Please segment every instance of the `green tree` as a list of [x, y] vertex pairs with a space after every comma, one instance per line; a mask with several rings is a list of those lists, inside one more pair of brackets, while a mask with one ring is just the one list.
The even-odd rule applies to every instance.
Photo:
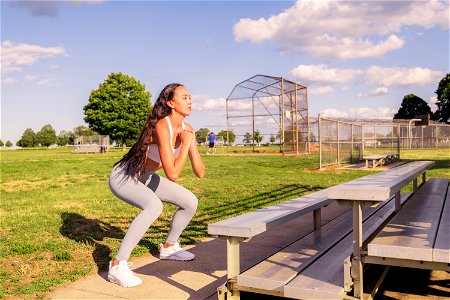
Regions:
[[44, 125], [40, 131], [36, 133], [37, 143], [41, 145], [47, 147], [51, 145], [56, 143], [57, 139], [56, 132], [53, 127], [49, 124], [45, 125]]
[[62, 130], [57, 137], [57, 139], [56, 144], [62, 147], [68, 145], [70, 136], [70, 132], [68, 131]]
[[89, 99], [89, 103], [84, 108], [85, 118], [85, 122], [88, 123], [90, 128], [102, 135], [109, 135], [112, 140], [125, 147], [127, 140], [133, 140], [137, 139], [140, 132], [147, 119], [151, 109], [150, 99], [151, 94], [145, 90], [145, 85], [132, 77], [119, 73], [111, 73], [105, 81], [99, 85], [98, 89], [91, 92]]
[[244, 134], [243, 142], [246, 143], [251, 143], [252, 141], [252, 134], [251, 134], [248, 132], [246, 132], [245, 136]]
[[227, 130], [222, 130], [216, 135], [222, 137], [224, 142], [229, 143], [231, 143], [230, 144], [234, 142], [236, 138], [236, 136], [232, 130], [228, 130], [228, 138], [229, 140], [227, 142]]
[[13, 146], [13, 143], [9, 140], [8, 139], [5, 145], [7, 148], [8, 146], [8, 148]]
[[450, 123], [450, 73], [447, 73], [445, 77], [440, 80], [438, 87], [436, 91], [437, 97], [437, 101], [436, 105], [439, 107], [432, 117], [433, 120], [441, 122]]
[[260, 134], [259, 130], [255, 130], [254, 135], [255, 142], [259, 145], [262, 140], [263, 140], [263, 136]]
[[73, 129], [73, 135], [75, 135], [75, 137], [86, 136], [97, 135], [99, 134], [90, 128], [83, 125], [79, 125]]
[[274, 135], [271, 135], [270, 138], [270, 140], [269, 140], [272, 145], [274, 143], [276, 139]]
[[429, 114], [432, 115], [431, 109], [425, 101], [419, 97], [413, 94], [409, 94], [404, 97], [398, 112], [394, 115], [394, 119], [412, 119], [416, 117], [416, 116]]
[[75, 143], [76, 136], [74, 132], [72, 131], [68, 131], [68, 144], [70, 145], [74, 145]]
[[211, 131], [207, 128], [201, 128], [195, 132], [195, 134], [196, 140], [198, 144], [202, 144], [206, 142], [206, 138], [208, 134]]
[[17, 141], [16, 145], [22, 147], [34, 147], [38, 145], [36, 134], [31, 128], [27, 128], [22, 135], [21, 139], [18, 141]]
[[0, 139], [0, 147], [3, 147], [4, 145], [3, 141]]

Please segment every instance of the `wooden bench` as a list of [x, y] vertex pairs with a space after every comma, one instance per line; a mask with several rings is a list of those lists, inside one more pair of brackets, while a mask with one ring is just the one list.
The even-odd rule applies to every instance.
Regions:
[[328, 199], [328, 190], [324, 189], [301, 197], [241, 215], [208, 225], [208, 234], [214, 236], [218, 236], [227, 240], [227, 273], [228, 285], [219, 290], [219, 296], [226, 294], [228, 298], [239, 295], [239, 291], [235, 289], [233, 285], [237, 277], [240, 273], [239, 243], [249, 239], [274, 227], [285, 223], [313, 211], [314, 225], [314, 229], [320, 228], [321, 224], [321, 208], [333, 202]]
[[[297, 299], [340, 299], [356, 285], [356, 295], [362, 292], [362, 265], [355, 264], [355, 259], [360, 261], [362, 248], [379, 229], [399, 208], [402, 202], [408, 198], [409, 194], [400, 195], [401, 188], [412, 181], [415, 192], [417, 188], [417, 178], [422, 174], [422, 181], [425, 182], [425, 171], [435, 162], [414, 162], [389, 170], [357, 179], [350, 182], [251, 213], [208, 225], [208, 234], [223, 236], [227, 239], [227, 265], [228, 279], [226, 285], [218, 290], [219, 299], [239, 299], [239, 291], [244, 291], [281, 296]], [[321, 227], [319, 222], [315, 219], [315, 231], [244, 272], [240, 274], [239, 261], [239, 242], [269, 229], [284, 222], [300, 216], [330, 203], [330, 199], [339, 199], [339, 203], [352, 205], [354, 209], [340, 216]], [[360, 208], [365, 204], [378, 204], [375, 207]], [[352, 196], [362, 201], [350, 200]], [[291, 202], [299, 205], [287, 205]]]
[[450, 271], [450, 210], [449, 179], [433, 178], [428, 181], [406, 204], [399, 212], [368, 245], [367, 255], [363, 255], [364, 262], [385, 265], [401, 266], [425, 269]]
[[396, 153], [392, 152], [394, 153], [390, 153], [376, 154], [372, 155], [363, 157], [363, 160], [365, 160], [366, 166], [367, 169], [369, 166], [369, 161], [372, 161], [372, 168], [374, 168], [377, 166], [382, 166], [382, 165], [391, 163], [400, 159], [399, 153]]
[[[352, 218], [351, 211], [347, 211], [324, 226], [294, 243], [248, 270], [237, 276], [237, 288], [241, 290], [268, 294], [297, 299], [337, 299], [343, 297], [350, 287], [345, 288], [344, 275], [344, 260], [352, 253]], [[394, 211], [393, 198], [392, 200], [375, 208], [369, 207], [363, 211], [364, 236], [365, 240], [374, 233], [377, 229]], [[406, 193], [401, 197], [404, 202], [410, 194]]]
[[426, 170], [433, 166], [435, 162], [429, 161], [415, 161], [386, 171], [356, 179], [349, 182], [329, 188], [329, 198], [334, 199], [340, 204], [352, 206], [353, 230], [353, 251], [349, 261], [351, 272], [344, 283], [348, 286], [353, 286], [353, 294], [355, 298], [363, 299], [363, 256], [366, 250], [366, 246], [363, 240], [363, 232], [362, 215], [361, 210], [363, 206], [374, 205], [379, 205], [389, 199], [395, 194], [395, 213], [399, 212], [401, 207], [400, 194], [401, 189], [411, 182], [413, 183], [413, 191], [418, 192], [417, 178], [422, 174], [422, 186], [426, 181]]

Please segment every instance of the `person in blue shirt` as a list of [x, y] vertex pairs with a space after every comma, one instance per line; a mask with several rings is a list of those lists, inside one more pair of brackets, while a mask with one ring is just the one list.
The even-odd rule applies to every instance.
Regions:
[[215, 141], [216, 137], [213, 131], [208, 134], [209, 146], [206, 154], [213, 153], [211, 154], [215, 154]]

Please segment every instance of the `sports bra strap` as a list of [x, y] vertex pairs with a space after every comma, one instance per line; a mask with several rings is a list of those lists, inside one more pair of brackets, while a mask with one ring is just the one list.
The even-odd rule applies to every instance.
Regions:
[[[170, 141], [172, 149], [175, 149], [172, 147], [173, 131], [173, 130], [169, 116], [164, 117], [166, 118], [168, 125], [170, 133]], [[185, 128], [185, 123], [183, 122], [181, 123], [183, 131]]]
[[170, 133], [170, 140], [172, 146], [173, 130], [170, 119], [167, 115], [166, 117], [166, 121], [167, 121]]

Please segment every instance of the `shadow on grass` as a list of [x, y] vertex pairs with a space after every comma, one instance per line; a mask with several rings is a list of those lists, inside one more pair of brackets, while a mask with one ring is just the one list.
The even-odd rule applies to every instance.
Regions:
[[[225, 218], [238, 215], [277, 203], [295, 198], [303, 194], [314, 191], [324, 189], [320, 186], [313, 186], [293, 184], [279, 186], [275, 189], [232, 201], [216, 206], [211, 206], [203, 208], [202, 212], [197, 214], [189, 224], [180, 237], [182, 244], [193, 244], [203, 237], [207, 235], [207, 225]], [[93, 259], [97, 265], [99, 270], [106, 270], [111, 254], [111, 249], [103, 243], [104, 238], [123, 239], [125, 232], [119, 228], [111, 225], [112, 224], [96, 219], [90, 219], [76, 213], [65, 212], [61, 214], [63, 222], [60, 232], [63, 236], [67, 237], [77, 242], [90, 245], [95, 248], [92, 254]], [[146, 236], [141, 239], [139, 245], [146, 247], [152, 254], [158, 250], [158, 244], [149, 238], [156, 232], [163, 236], [167, 235], [173, 215], [169, 215], [163, 215], [159, 217], [159, 222], [155, 222], [149, 229]], [[130, 223], [136, 217], [132, 216]]]
[[[202, 237], [207, 236], [207, 225], [220, 220], [234, 216], [239, 215], [278, 203], [296, 198], [304, 194], [323, 189], [325, 187], [319, 186], [313, 186], [297, 184], [290, 184], [286, 185], [282, 185], [277, 188], [266, 192], [258, 193], [249, 197], [241, 198], [215, 206], [204, 207], [201, 213], [197, 213], [191, 221], [181, 236], [182, 244], [192, 244], [196, 242]], [[167, 233], [172, 216], [161, 216], [160, 219], [162, 221], [159, 226], [155, 227], [155, 230], [165, 233]]]
[[62, 235], [75, 241], [81, 243], [93, 246], [95, 248], [92, 254], [93, 259], [97, 265], [99, 270], [105, 270], [107, 268], [111, 253], [111, 249], [101, 243], [106, 237], [111, 238], [122, 239], [125, 233], [119, 228], [97, 219], [89, 219], [76, 213], [65, 212], [60, 215], [63, 221], [60, 231]]

